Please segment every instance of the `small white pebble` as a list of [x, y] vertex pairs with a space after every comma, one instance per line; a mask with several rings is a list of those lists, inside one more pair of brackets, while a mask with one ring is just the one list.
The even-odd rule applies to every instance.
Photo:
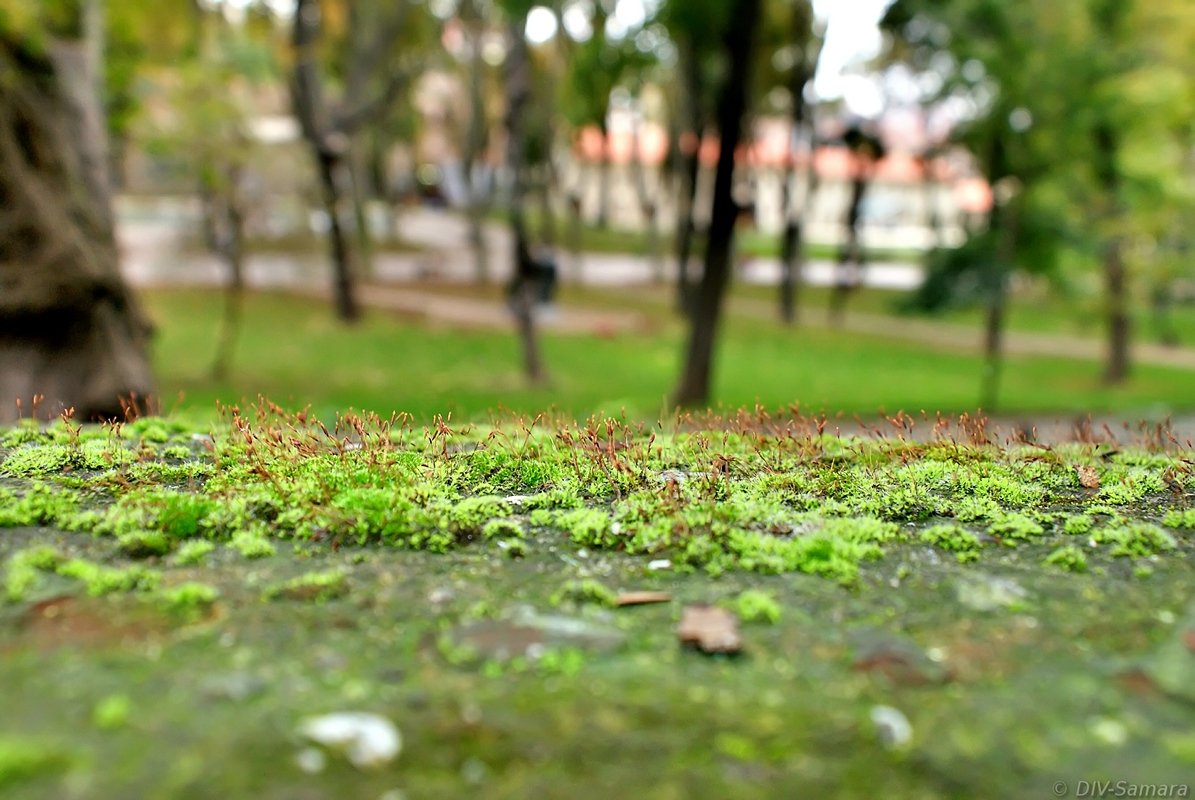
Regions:
[[673, 566], [669, 559], [656, 559], [651, 561], [650, 561], [647, 568], [652, 571], [669, 569]]
[[890, 706], [879, 705], [873, 707], [870, 711], [870, 717], [877, 730], [878, 735], [883, 745], [891, 749], [902, 748], [912, 740], [912, 727], [908, 719], [900, 710]]
[[298, 768], [304, 772], [310, 774], [316, 774], [323, 771], [326, 765], [326, 758], [323, 752], [316, 748], [308, 747], [299, 751], [295, 756], [295, 763]]
[[397, 728], [386, 718], [379, 715], [365, 712], [340, 712], [304, 719], [299, 728], [303, 736], [327, 747], [343, 752], [352, 764], [360, 768], [375, 767], [387, 762], [397, 756], [401, 748], [401, 737]]

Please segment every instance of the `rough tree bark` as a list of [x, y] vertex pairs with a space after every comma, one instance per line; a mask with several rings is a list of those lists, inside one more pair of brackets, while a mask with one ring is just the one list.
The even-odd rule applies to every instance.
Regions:
[[511, 21], [509, 29], [510, 46], [504, 65], [506, 92], [507, 164], [512, 179], [509, 200], [509, 214], [513, 237], [513, 271], [509, 295], [522, 346], [525, 374], [531, 384], [545, 384], [549, 378], [542, 361], [533, 312], [538, 271], [536, 262], [531, 254], [525, 213], [526, 189], [525, 151], [526, 145], [525, 119], [527, 106], [531, 98], [531, 62], [524, 34], [526, 19], [525, 12]]
[[751, 51], [760, 12], [761, 0], [743, 0], [732, 13], [724, 41], [728, 70], [718, 101], [719, 157], [715, 175], [713, 206], [702, 279], [691, 320], [691, 327], [684, 367], [673, 399], [678, 406], [708, 405], [714, 348], [726, 285], [729, 281], [734, 230], [738, 212], [733, 195], [735, 153], [739, 143], [750, 83]]
[[41, 408], [50, 413], [73, 407], [78, 418], [122, 418], [122, 399], [135, 395], [144, 400], [154, 389], [147, 353], [150, 326], [120, 275], [108, 185], [105, 128], [100, 104], [96, 58], [85, 39], [45, 38], [35, 43], [12, 31], [0, 31], [0, 422], [28, 413], [33, 396], [45, 396]]

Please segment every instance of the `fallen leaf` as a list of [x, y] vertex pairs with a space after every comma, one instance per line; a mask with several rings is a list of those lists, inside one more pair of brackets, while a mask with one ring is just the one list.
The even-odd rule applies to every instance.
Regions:
[[661, 591], [627, 591], [619, 594], [616, 599], [616, 606], [628, 606], [668, 602], [672, 599], [670, 593]]
[[739, 633], [737, 617], [723, 608], [705, 605], [685, 606], [677, 631], [678, 637], [682, 645], [695, 648], [702, 652], [710, 654], [732, 654], [740, 652], [742, 648], [742, 640]]
[[1091, 466], [1080, 465], [1075, 468], [1080, 483], [1083, 488], [1094, 490], [1100, 488], [1100, 479], [1097, 470]]

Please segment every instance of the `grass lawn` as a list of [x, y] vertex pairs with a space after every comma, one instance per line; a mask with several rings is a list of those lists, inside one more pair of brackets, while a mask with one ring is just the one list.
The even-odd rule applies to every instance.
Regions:
[[[528, 389], [520, 376], [518, 346], [512, 332], [432, 329], [374, 311], [355, 329], [339, 326], [326, 306], [312, 300], [268, 294], [250, 296], [231, 379], [216, 383], [208, 375], [220, 310], [219, 293], [173, 290], [148, 292], [146, 302], [159, 327], [154, 354], [165, 407], [206, 415], [216, 400], [234, 402], [262, 394], [286, 406], [310, 405], [323, 416], [348, 407], [382, 412], [407, 411], [422, 419], [451, 411], [456, 419], [483, 418], [499, 407], [530, 413], [551, 407], [576, 416], [624, 410], [633, 417], [656, 418], [677, 378], [684, 331], [674, 319], [662, 314], [658, 333], [611, 336], [548, 335], [543, 348], [554, 381], [548, 388]], [[820, 330], [785, 330], [768, 320], [731, 318], [717, 356], [714, 403], [729, 407], [759, 403], [772, 408], [798, 403], [807, 410], [867, 414], [882, 410], [960, 412], [976, 408], [981, 363], [977, 357], [868, 336]], [[1006, 364], [1001, 412], [1116, 412], [1154, 415], [1195, 409], [1195, 372], [1140, 366], [1129, 384], [1112, 390], [1099, 384], [1099, 364], [1054, 358], [1013, 357]]]

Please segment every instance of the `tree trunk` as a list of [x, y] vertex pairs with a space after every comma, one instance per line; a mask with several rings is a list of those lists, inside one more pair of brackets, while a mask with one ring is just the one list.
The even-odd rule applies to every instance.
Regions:
[[[1127, 305], [1127, 276], [1123, 253], [1123, 238], [1118, 231], [1112, 230], [1104, 244], [1103, 261], [1105, 292], [1105, 313], [1107, 325], [1108, 350], [1103, 381], [1109, 384], [1122, 383], [1129, 375], [1129, 350], [1130, 324]], [[1107, 207], [1106, 222], [1115, 229], [1120, 223], [1120, 175], [1117, 163], [1119, 148], [1118, 136], [1107, 123], [1097, 126], [1094, 134], [1097, 157], [1097, 173]]]
[[123, 418], [126, 399], [136, 395], [142, 402], [154, 389], [147, 353], [149, 325], [120, 275], [108, 185], [105, 128], [88, 44], [79, 40], [50, 40], [45, 50], [8, 34], [0, 36], [0, 176], [0, 421], [10, 421], [27, 412], [35, 395], [45, 396], [41, 407], [51, 414], [73, 407], [78, 418]]
[[514, 272], [509, 289], [509, 297], [516, 321], [523, 352], [525, 374], [530, 384], [539, 385], [546, 383], [549, 378], [542, 361], [534, 318], [535, 291], [538, 277], [537, 265], [530, 251], [525, 212], [526, 195], [525, 142], [526, 107], [531, 98], [531, 64], [524, 32], [527, 18], [524, 14], [512, 21], [509, 31], [510, 49], [504, 64], [507, 99], [506, 119], [507, 135], [507, 164], [512, 179], [509, 203], [509, 212], [514, 244], [513, 263]]
[[867, 186], [866, 168], [856, 155], [855, 174], [852, 180], [846, 223], [846, 241], [840, 250], [836, 266], [835, 280], [830, 294], [829, 317], [832, 325], [839, 326], [843, 321], [848, 297], [862, 283], [862, 272], [864, 268], [864, 256], [860, 239], [860, 219], [862, 202]]
[[602, 151], [598, 166], [599, 172], [598, 176], [599, 184], [598, 212], [595, 224], [596, 227], [603, 230], [609, 226], [609, 218], [611, 179], [611, 165], [610, 161], [611, 151], [608, 126], [608, 108], [603, 114], [599, 126], [602, 142]]
[[690, 315], [693, 309], [692, 294], [688, 269], [695, 229], [694, 219], [695, 203], [700, 171], [700, 153], [705, 122], [702, 81], [697, 57], [691, 42], [684, 36], [678, 42], [680, 71], [682, 76], [683, 102], [688, 119], [686, 124], [693, 137], [693, 150], [689, 153], [682, 153], [682, 168], [676, 217], [677, 231], [677, 270], [676, 309], [681, 314]]
[[217, 337], [217, 346], [211, 370], [212, 377], [217, 380], [224, 380], [229, 373], [242, 318], [245, 282], [244, 277], [244, 212], [241, 196], [242, 175], [239, 167], [232, 166], [222, 175], [218, 189], [206, 185], [201, 187], [207, 243], [211, 252], [223, 261], [227, 269], [224, 312]]
[[[480, 174], [488, 139], [488, 129], [486, 123], [484, 89], [484, 63], [481, 57], [481, 27], [479, 23], [471, 32], [471, 53], [469, 63], [469, 122], [465, 140], [464, 165], [468, 195], [467, 204], [468, 237], [474, 260], [475, 280], [480, 285], [488, 284], [490, 271], [488, 249], [484, 234], [484, 216], [487, 203], [487, 194], [481, 185]], [[474, 3], [468, 3], [464, 8], [473, 9]]]
[[[988, 267], [985, 316], [984, 363], [980, 393], [980, 407], [988, 414], [994, 413], [997, 408], [1003, 362], [1003, 345], [1008, 277], [1016, 256], [1019, 221], [1015, 197], [1007, 197], [1002, 201], [998, 198], [989, 215], [989, 227], [997, 236], [997, 243]], [[1007, 160], [1004, 143], [999, 137], [992, 142], [989, 167], [989, 179], [992, 184], [1007, 177]]]
[[743, 0], [732, 15], [724, 43], [729, 69], [718, 100], [718, 119], [720, 136], [719, 159], [716, 171], [712, 214], [701, 284], [694, 311], [684, 367], [674, 398], [678, 406], [707, 405], [709, 400], [713, 353], [725, 290], [730, 274], [734, 230], [738, 212], [733, 196], [735, 154], [739, 143], [750, 83], [751, 51], [762, 0]]
[[343, 203], [342, 176], [345, 170], [344, 157], [325, 148], [317, 151], [317, 160], [324, 210], [328, 217], [330, 254], [333, 268], [334, 300], [339, 318], [349, 323], [358, 320], [361, 314], [355, 293], [355, 274], [352, 251], [343, 221], [342, 209]]
[[[812, 40], [812, 9], [809, 3], [799, 0], [793, 6], [793, 46], [799, 51], [791, 75], [789, 90], [792, 100], [792, 111], [789, 159], [783, 183], [783, 211], [785, 222], [781, 242], [781, 273], [779, 285], [779, 315], [783, 324], [790, 325], [797, 321], [797, 303], [804, 263], [803, 248], [803, 227], [815, 186], [816, 178], [812, 163], [815, 137], [811, 135], [807, 163], [798, 171], [796, 161], [799, 150], [797, 144], [805, 129], [808, 109], [804, 96], [805, 86], [812, 76], [811, 60], [815, 65], [817, 59], [810, 59], [807, 51]], [[797, 204], [795, 183], [799, 177], [803, 178], [803, 201]]]

